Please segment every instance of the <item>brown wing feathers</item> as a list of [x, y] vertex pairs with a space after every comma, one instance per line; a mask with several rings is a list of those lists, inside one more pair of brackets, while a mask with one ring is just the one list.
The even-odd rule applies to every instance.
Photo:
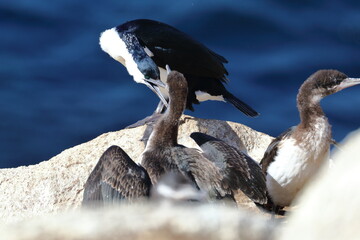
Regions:
[[126, 199], [130, 201], [143, 197], [148, 197], [150, 192], [151, 182], [149, 177], [145, 169], [133, 162], [129, 156], [118, 146], [112, 146], [104, 152], [99, 161], [90, 175], [85, 185], [83, 203], [100, 201], [109, 202], [118, 201], [122, 199]]
[[267, 201], [266, 192], [266, 182], [265, 176], [262, 172], [260, 166], [252, 159], [250, 157], [234, 148], [223, 141], [202, 133], [197, 132], [191, 134], [191, 136], [201, 148], [208, 159], [214, 162], [220, 170], [222, 174], [224, 183], [234, 190], [241, 189], [249, 198], [258, 203], [264, 203]]

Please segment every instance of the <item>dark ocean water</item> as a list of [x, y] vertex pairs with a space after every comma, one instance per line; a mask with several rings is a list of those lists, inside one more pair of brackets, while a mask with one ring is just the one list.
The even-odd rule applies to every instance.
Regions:
[[[166, 22], [186, 32], [229, 60], [227, 66], [230, 82], [227, 87], [231, 92], [247, 102], [262, 114], [254, 119], [246, 117], [229, 104], [217, 102], [208, 102], [195, 106], [196, 112], [185, 112], [196, 117], [227, 120], [243, 123], [255, 129], [275, 136], [299, 121], [295, 98], [298, 88], [305, 79], [317, 69], [328, 68], [338, 69], [353, 77], [360, 77], [360, 2], [356, 0], [350, 1], [223, 1], [196, 0], [124, 1], [85, 1], [55, 0], [48, 2], [41, 1], [13, 0], [0, 3], [0, 168], [12, 167], [37, 163], [50, 158], [65, 149], [87, 141], [105, 132], [118, 130], [152, 113], [158, 102], [157, 97], [143, 85], [136, 84], [121, 65], [102, 52], [98, 44], [99, 34], [106, 29], [136, 18], [147, 18]], [[322, 105], [332, 125], [335, 139], [340, 141], [351, 131], [360, 127], [360, 85], [323, 99]]]

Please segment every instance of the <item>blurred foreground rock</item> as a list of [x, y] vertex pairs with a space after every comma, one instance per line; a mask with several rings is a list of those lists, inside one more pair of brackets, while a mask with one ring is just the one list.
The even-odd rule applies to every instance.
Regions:
[[360, 137], [360, 129], [354, 133], [350, 134], [333, 156], [334, 166], [330, 169], [324, 169], [321, 173], [305, 190], [297, 200], [298, 206], [288, 217], [288, 222], [284, 227], [280, 235], [279, 239], [284, 240], [290, 239], [295, 240], [314, 239], [360, 239]]
[[1, 233], [1, 239], [12, 240], [78, 240], [80, 239], [95, 240], [130, 239], [153, 240], [178, 239], [191, 240], [263, 240], [272, 239], [274, 229], [276, 229], [276, 222], [243, 210], [231, 208], [223, 206], [205, 204], [197, 206], [181, 206], [142, 204], [144, 205], [123, 205], [109, 209], [103, 209], [93, 210], [85, 209], [49, 216], [43, 216], [38, 219], [29, 220], [23, 223], [9, 224]]
[[[48, 214], [54, 214], [66, 210], [75, 209], [79, 207], [81, 203], [84, 183], [103, 152], [112, 145], [117, 145], [123, 148], [133, 160], [138, 161], [140, 155], [144, 149], [144, 143], [140, 141], [146, 126], [142, 126], [131, 129], [126, 129], [115, 132], [106, 133], [90, 141], [66, 150], [47, 161], [42, 162], [36, 165], [11, 169], [0, 169], [0, 224], [15, 222], [20, 220], [27, 219]], [[178, 137], [180, 143], [188, 147], [196, 147], [195, 142], [188, 136], [195, 131], [200, 131], [219, 138], [239, 148], [243, 148], [242, 142], [246, 147], [250, 156], [259, 161], [267, 146], [270, 142], [272, 138], [266, 135], [253, 130], [241, 124], [223, 121], [198, 119], [187, 116], [183, 116]], [[253, 203], [249, 199], [241, 193], [237, 195], [238, 204], [256, 210]]]

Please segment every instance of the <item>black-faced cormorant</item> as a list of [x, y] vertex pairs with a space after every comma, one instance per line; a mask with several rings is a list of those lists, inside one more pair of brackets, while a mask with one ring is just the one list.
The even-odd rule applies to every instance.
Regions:
[[188, 92], [186, 106], [187, 109], [194, 110], [192, 104], [197, 104], [201, 101], [210, 100], [217, 100], [229, 102], [245, 114], [249, 116], [256, 116], [259, 114], [245, 103], [237, 98], [225, 89], [224, 84], [227, 80], [226, 76], [228, 73], [224, 66], [227, 60], [223, 57], [209, 49], [186, 34], [166, 24], [152, 20], [142, 19], [138, 19], [123, 24], [105, 31], [101, 34], [100, 41], [100, 47], [113, 58], [124, 65], [137, 83], [142, 83], [146, 85], [157, 94], [161, 101], [156, 111], [158, 114], [164, 110], [163, 105], [167, 106], [169, 95], [165, 87], [167, 77], [167, 73], [164, 66], [168, 65], [173, 70], [181, 72], [185, 77], [188, 83]]
[[318, 171], [323, 163], [329, 159], [329, 150], [332, 140], [331, 127], [320, 105], [320, 100], [329, 95], [337, 92], [345, 88], [360, 84], [360, 79], [348, 78], [345, 74], [335, 70], [319, 70], [310, 76], [302, 85], [297, 96], [297, 105], [300, 115], [300, 124], [288, 130], [272, 141], [265, 153], [261, 162], [262, 168], [267, 175], [267, 188], [272, 201], [278, 207], [290, 205], [298, 192], [302, 190], [304, 186]]
[[229, 186], [232, 191], [240, 190], [252, 200], [256, 203], [263, 204], [267, 202], [267, 198], [266, 181], [265, 176], [258, 163], [253, 160], [250, 156], [229, 145], [225, 142], [214, 137], [198, 132], [193, 132], [190, 136], [201, 148], [205, 157], [215, 163], [215, 164], [220, 170], [220, 172], [223, 177], [223, 181], [225, 185]]

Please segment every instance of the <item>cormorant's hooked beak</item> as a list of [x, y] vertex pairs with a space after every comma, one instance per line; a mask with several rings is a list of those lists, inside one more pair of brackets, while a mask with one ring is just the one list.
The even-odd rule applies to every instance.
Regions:
[[160, 80], [148, 79], [144, 79], [144, 84], [150, 88], [160, 99], [163, 104], [168, 108], [168, 103], [162, 94], [159, 88], [160, 87], [166, 88], [166, 84], [165, 84]]
[[161, 81], [162, 80], [157, 80], [153, 79], [149, 78], [151, 79], [144, 79], [144, 81], [152, 84], [156, 86], [166, 88], [166, 84]]
[[337, 87], [338, 92], [339, 91], [349, 87], [353, 87], [352, 86], [360, 84], [360, 78], [348, 78], [344, 79]]

